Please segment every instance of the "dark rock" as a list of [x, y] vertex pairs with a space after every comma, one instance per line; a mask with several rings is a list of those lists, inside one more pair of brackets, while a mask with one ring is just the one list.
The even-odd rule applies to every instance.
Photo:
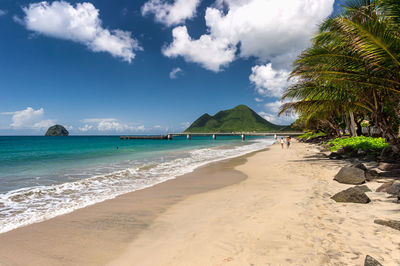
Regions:
[[361, 185], [363, 186], [355, 186], [354, 188], [361, 190], [363, 192], [372, 192], [370, 188], [369, 190], [369, 187], [365, 185]]
[[377, 260], [372, 257], [368, 255], [367, 255], [365, 259], [364, 266], [383, 266], [382, 264], [377, 261]]
[[391, 186], [385, 191], [389, 194], [395, 195], [399, 195], [400, 193], [400, 181], [397, 181], [393, 182], [392, 186]]
[[373, 222], [375, 223], [381, 225], [390, 227], [396, 230], [399, 230], [400, 232], [400, 221], [388, 220], [382, 220], [378, 219]]
[[383, 171], [388, 171], [400, 169], [400, 164], [395, 164], [384, 162], [382, 162], [380, 163], [378, 168]]
[[400, 169], [395, 169], [388, 171], [384, 171], [379, 174], [379, 176], [384, 177], [400, 178]]
[[366, 168], [365, 164], [361, 163], [357, 163], [359, 164], [354, 165], [354, 167], [360, 169], [364, 171], [367, 171], [367, 166]]
[[378, 179], [379, 177], [379, 173], [381, 172], [379, 172], [375, 169], [367, 169], [366, 173], [365, 171], [365, 176], [367, 181], [370, 181], [374, 179]]
[[371, 201], [369, 198], [360, 188], [356, 187], [352, 187], [352, 188], [347, 189], [338, 193], [331, 197], [331, 198], [337, 202], [342, 202], [357, 203], [366, 204], [370, 202]]
[[393, 152], [391, 147], [389, 146], [387, 147], [385, 147], [382, 151], [380, 155], [381, 159], [384, 160], [387, 158], [387, 159], [391, 159], [392, 156], [391, 156]]
[[363, 170], [353, 167], [343, 167], [336, 175], [334, 178], [337, 182], [347, 184], [352, 184], [357, 185], [365, 183], [366, 177], [365, 179], [365, 174]]
[[366, 151], [361, 149], [360, 148], [357, 152], [358, 157], [359, 156], [363, 156], [367, 155]]
[[331, 159], [342, 159], [342, 155], [339, 154], [335, 152], [331, 152], [328, 157]]
[[376, 161], [377, 160], [377, 156], [372, 154], [368, 154], [365, 158], [364, 156], [364, 160], [368, 162]]
[[345, 153], [345, 151], [343, 147], [341, 148], [340, 148], [335, 152], [340, 155], [341, 155]]
[[54, 125], [49, 128], [46, 133], [45, 136], [68, 136], [69, 134], [69, 132], [63, 126], [59, 125]]
[[390, 182], [389, 182], [382, 184], [378, 189], [377, 187], [376, 192], [387, 192], [388, 189], [393, 185], [394, 181]]

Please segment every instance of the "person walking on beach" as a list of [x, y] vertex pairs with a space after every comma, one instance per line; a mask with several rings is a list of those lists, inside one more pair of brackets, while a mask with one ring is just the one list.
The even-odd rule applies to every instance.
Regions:
[[289, 137], [287, 137], [286, 142], [287, 149], [289, 149], [291, 143], [289, 142], [291, 142], [291, 138]]
[[282, 149], [284, 149], [284, 140], [282, 136], [280, 141]]

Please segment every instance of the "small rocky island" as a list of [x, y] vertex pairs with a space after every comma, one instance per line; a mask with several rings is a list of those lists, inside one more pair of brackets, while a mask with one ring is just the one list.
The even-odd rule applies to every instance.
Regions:
[[45, 136], [68, 136], [69, 134], [69, 133], [66, 128], [61, 125], [54, 125], [49, 128], [46, 133]]

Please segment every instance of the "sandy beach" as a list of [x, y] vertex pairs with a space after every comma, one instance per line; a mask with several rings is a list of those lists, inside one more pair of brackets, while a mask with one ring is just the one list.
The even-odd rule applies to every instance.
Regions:
[[[400, 232], [374, 223], [374, 219], [387, 219], [400, 220], [400, 209], [384, 193], [368, 192], [372, 202], [366, 205], [337, 203], [330, 199], [332, 195], [351, 186], [332, 181], [334, 176], [345, 162], [326, 159], [319, 155], [317, 146], [295, 142], [289, 150], [283, 150], [276, 144], [264, 151], [200, 168], [192, 173], [147, 189], [131, 193], [40, 223], [35, 224], [0, 235], [0, 265], [362, 265], [366, 255], [371, 255], [385, 265], [400, 265]], [[366, 184], [373, 192], [380, 184], [375, 181]]]

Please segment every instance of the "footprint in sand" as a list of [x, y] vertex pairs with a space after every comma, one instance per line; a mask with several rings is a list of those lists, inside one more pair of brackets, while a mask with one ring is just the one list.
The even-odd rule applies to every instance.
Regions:
[[226, 258], [222, 261], [225, 262], [230, 262], [234, 260], [232, 257], [227, 257], [229, 258]]

